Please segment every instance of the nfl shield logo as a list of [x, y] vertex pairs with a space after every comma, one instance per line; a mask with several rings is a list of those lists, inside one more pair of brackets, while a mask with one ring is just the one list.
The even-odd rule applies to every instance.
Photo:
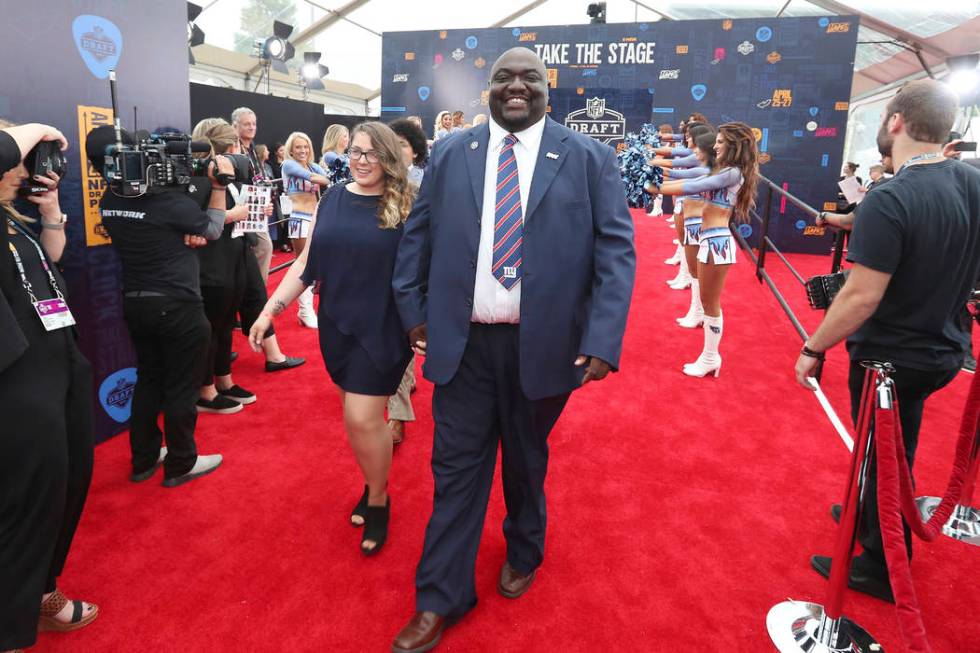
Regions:
[[586, 103], [586, 115], [593, 120], [600, 118], [606, 113], [606, 99], [595, 97], [594, 98], [588, 99]]

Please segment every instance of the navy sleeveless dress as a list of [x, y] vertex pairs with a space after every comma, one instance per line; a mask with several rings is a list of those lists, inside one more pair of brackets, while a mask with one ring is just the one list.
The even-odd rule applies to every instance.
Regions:
[[341, 183], [330, 189], [318, 205], [314, 232], [308, 244], [309, 254], [302, 280], [307, 284], [321, 282], [318, 314], [320, 347], [327, 371], [334, 383], [346, 391], [364, 395], [389, 396], [395, 393], [412, 354], [395, 305], [391, 284], [396, 255], [404, 227], [385, 229], [380, 227], [377, 213], [380, 196], [363, 196], [352, 193]]

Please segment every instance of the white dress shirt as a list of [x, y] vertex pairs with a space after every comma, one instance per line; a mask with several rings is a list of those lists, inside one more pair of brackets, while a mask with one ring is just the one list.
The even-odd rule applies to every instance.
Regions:
[[[496, 123], [491, 116], [489, 122], [490, 135], [487, 152], [481, 225], [473, 303], [472, 321], [482, 323], [503, 323], [516, 324], [520, 322], [520, 301], [522, 284], [518, 282], [509, 290], [499, 283], [492, 273], [497, 175], [500, 151], [505, 137], [510, 133]], [[520, 132], [514, 133], [518, 141], [513, 148], [517, 162], [522, 212], [522, 223], [526, 211], [529, 194], [546, 118], [542, 117], [537, 123]]]

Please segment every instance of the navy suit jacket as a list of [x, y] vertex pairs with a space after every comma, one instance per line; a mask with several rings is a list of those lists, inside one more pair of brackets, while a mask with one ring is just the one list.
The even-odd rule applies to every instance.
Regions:
[[[520, 383], [525, 395], [531, 400], [567, 393], [580, 385], [585, 368], [573, 366], [577, 355], [595, 356], [618, 368], [635, 272], [633, 229], [614, 149], [547, 119], [524, 214], [520, 320]], [[436, 384], [446, 384], [455, 376], [467, 342], [472, 312], [490, 126], [483, 124], [436, 143], [399, 248], [392, 283], [401, 320], [406, 330], [427, 323], [427, 347], [423, 375]]]

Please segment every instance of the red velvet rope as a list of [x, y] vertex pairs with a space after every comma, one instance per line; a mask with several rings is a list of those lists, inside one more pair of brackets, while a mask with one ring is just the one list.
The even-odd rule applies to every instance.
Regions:
[[926, 635], [909, 567], [901, 515], [916, 535], [926, 541], [933, 541], [941, 532], [961, 498], [971, 472], [976, 473], [976, 465], [972, 465], [980, 406], [980, 382], [974, 374], [960, 427], [953, 469], [945, 496], [928, 522], [922, 523], [916, 504], [899, 421], [897, 420], [898, 404], [896, 399], [892, 409], [877, 408], [876, 413], [876, 436], [878, 463], [878, 495], [880, 523], [885, 554], [898, 618], [907, 649], [912, 653], [927, 653], [931, 651]]

